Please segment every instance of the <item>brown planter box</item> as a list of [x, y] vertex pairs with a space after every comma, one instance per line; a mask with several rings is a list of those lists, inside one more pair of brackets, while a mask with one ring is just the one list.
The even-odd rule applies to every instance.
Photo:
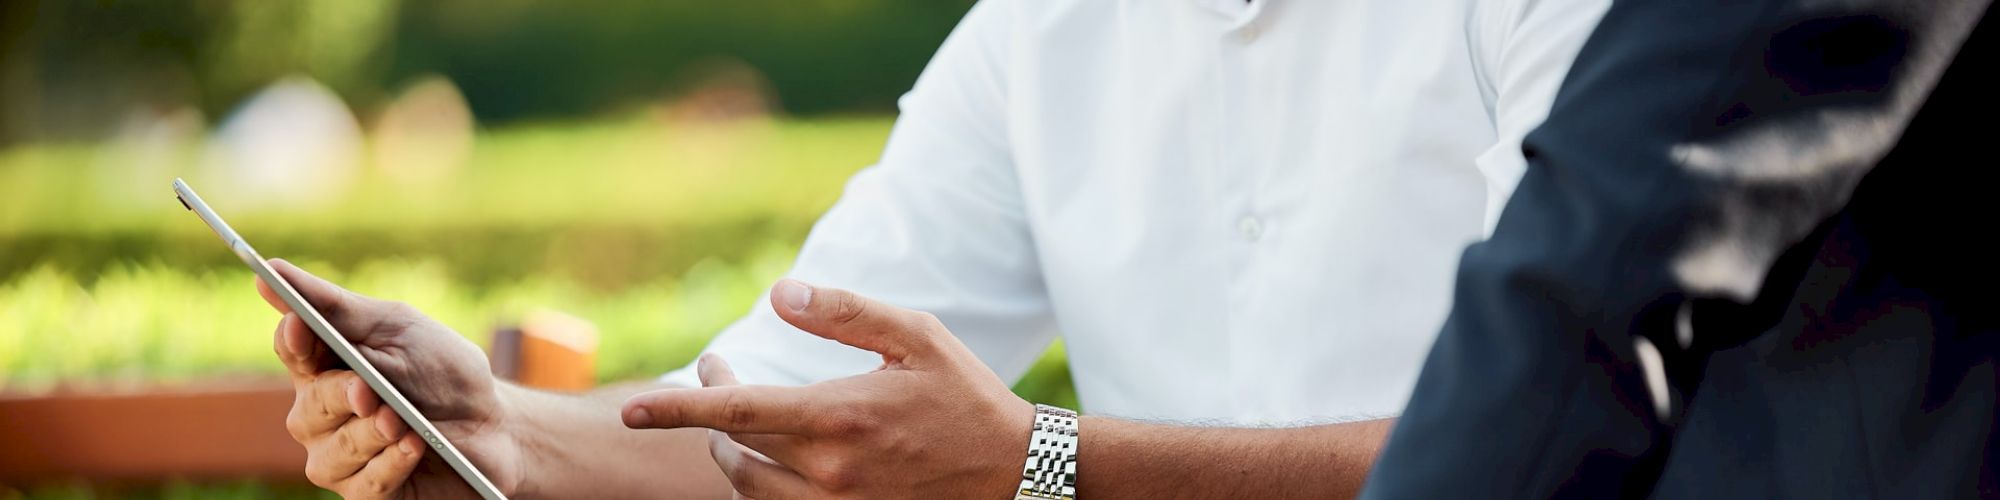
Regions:
[[[280, 378], [197, 383], [172, 386], [113, 387], [64, 387], [48, 393], [18, 394], [0, 393], [0, 485], [24, 485], [80, 479], [92, 483], [147, 483], [175, 479], [260, 479], [285, 482], [304, 482], [305, 453], [283, 427], [294, 397], [290, 382]], [[504, 328], [497, 336], [493, 364], [499, 376], [536, 388], [566, 391], [587, 390], [594, 382], [595, 328], [585, 321], [549, 311], [532, 314], [521, 328]]]
[[271, 380], [143, 390], [65, 390], [40, 396], [0, 395], [0, 484], [24, 484], [73, 479], [97, 481], [150, 481], [170, 478], [207, 479], [261, 478], [270, 480], [303, 481], [304, 450], [288, 436], [283, 423], [294, 397], [289, 381]]
[[492, 342], [492, 367], [497, 376], [528, 386], [557, 391], [583, 391], [595, 386], [595, 353], [598, 347], [598, 334], [595, 327], [588, 321], [558, 312], [545, 310], [529, 313], [519, 328], [501, 328], [495, 331]]

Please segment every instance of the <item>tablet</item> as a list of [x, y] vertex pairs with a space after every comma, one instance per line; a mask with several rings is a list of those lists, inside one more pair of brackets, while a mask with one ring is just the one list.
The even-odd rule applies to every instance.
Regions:
[[287, 304], [324, 343], [378, 395], [382, 402], [396, 413], [455, 471], [485, 500], [505, 500], [496, 487], [461, 453], [375, 368], [311, 305], [259, 255], [240, 237], [182, 180], [176, 179], [172, 184], [183, 206], [196, 213], [253, 272]]

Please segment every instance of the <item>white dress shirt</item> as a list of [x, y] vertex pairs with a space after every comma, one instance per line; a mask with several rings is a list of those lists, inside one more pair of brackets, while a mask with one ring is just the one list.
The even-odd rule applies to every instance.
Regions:
[[1478, 167], [1488, 179], [1487, 233], [1491, 231], [1527, 166], [1521, 148], [1524, 137], [1546, 119], [1559, 89], [1580, 50], [1611, 5], [1611, 0], [1473, 0], [1467, 20], [1468, 41], [1482, 98], [1496, 126], [1498, 140], [1476, 159]]
[[[846, 288], [889, 303], [933, 313], [1004, 379], [1017, 379], [1058, 334], [1064, 337], [1081, 404], [1091, 413], [1208, 424], [1288, 425], [1394, 415], [1400, 410], [1445, 313], [1459, 252], [1482, 234], [1488, 184], [1471, 160], [1496, 140], [1470, 62], [1461, 0], [1255, 0], [983, 0], [971, 9], [906, 96], [880, 163], [857, 174], [805, 242], [791, 276], [816, 284]], [[871, 371], [880, 357], [796, 331], [761, 302], [707, 347], [727, 358], [745, 383], [799, 384]], [[663, 380], [695, 386], [692, 370], [683, 367]]]

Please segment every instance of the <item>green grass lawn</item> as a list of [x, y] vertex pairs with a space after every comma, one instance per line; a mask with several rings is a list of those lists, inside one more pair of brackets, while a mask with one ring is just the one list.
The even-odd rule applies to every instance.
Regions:
[[[283, 369], [270, 354], [270, 334], [277, 318], [254, 293], [252, 278], [196, 219], [174, 202], [168, 184], [175, 176], [185, 177], [267, 257], [285, 257], [364, 294], [409, 302], [483, 345], [494, 327], [515, 321], [531, 310], [552, 309], [591, 320], [602, 334], [597, 373], [601, 382], [650, 377], [689, 362], [711, 336], [741, 314], [787, 267], [814, 219], [837, 199], [844, 179], [877, 157], [891, 121], [865, 118], [787, 120], [709, 130], [660, 125], [648, 120], [529, 125], [481, 131], [465, 167], [443, 181], [412, 186], [366, 168], [335, 196], [316, 203], [243, 202], [251, 196], [203, 166], [199, 143], [150, 150], [142, 157], [117, 144], [32, 146], [0, 151], [0, 314], [0, 391], [32, 392], [66, 381], [179, 381], [231, 376], [277, 376]], [[1015, 389], [1033, 401], [1075, 404], [1059, 345]], [[173, 485], [141, 492], [140, 496], [260, 498], [291, 495], [282, 488], [252, 483]], [[86, 485], [0, 492], [0, 497], [73, 498], [108, 493]]]

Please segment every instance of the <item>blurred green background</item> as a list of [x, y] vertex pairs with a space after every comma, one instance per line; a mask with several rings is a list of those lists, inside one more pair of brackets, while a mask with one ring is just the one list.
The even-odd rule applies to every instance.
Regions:
[[[277, 319], [254, 293], [250, 274], [173, 200], [168, 182], [184, 176], [267, 256], [288, 258], [362, 293], [409, 302], [483, 344], [493, 330], [538, 309], [561, 311], [593, 322], [601, 334], [596, 377], [603, 382], [649, 377], [683, 364], [785, 271], [813, 220], [838, 198], [844, 179], [877, 158], [893, 118], [894, 104], [970, 2], [862, 0], [613, 1], [459, 0], [0, 0], [0, 394], [36, 394], [73, 384], [198, 384], [206, 380], [278, 376], [283, 369], [270, 355], [269, 332]], [[240, 481], [105, 486], [82, 479], [65, 484], [0, 486], [0, 498], [314, 496], [310, 487]], [[1034, 401], [1075, 404], [1059, 344], [1015, 390]]]

